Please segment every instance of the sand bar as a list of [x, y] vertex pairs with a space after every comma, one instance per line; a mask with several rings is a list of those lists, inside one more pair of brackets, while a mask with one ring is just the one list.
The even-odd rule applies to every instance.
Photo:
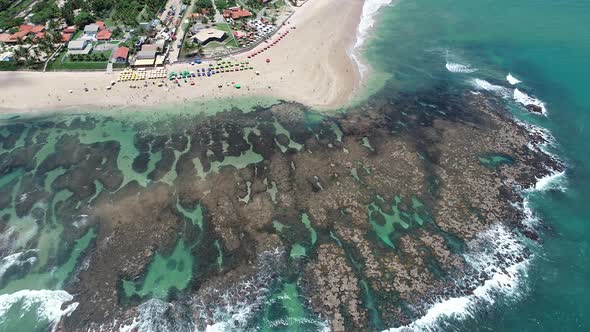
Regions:
[[[300, 102], [316, 108], [336, 108], [347, 104], [361, 83], [358, 67], [348, 54], [356, 39], [356, 33], [362, 10], [363, 0], [309, 0], [296, 11], [279, 33], [290, 32], [283, 39], [263, 53], [250, 60], [246, 56], [269, 44], [262, 43], [256, 50], [230, 58], [235, 61], [249, 60], [254, 70], [227, 73], [205, 78], [195, 79], [195, 86], [184, 83], [179, 86], [168, 82], [167, 86], [159, 87], [155, 85], [143, 86], [143, 82], [118, 83], [110, 90], [105, 89], [117, 76], [117, 72], [109, 74], [102, 72], [0, 72], [0, 112], [36, 111], [45, 109], [56, 110], [74, 106], [89, 106], [100, 107], [153, 105], [240, 96], [260, 96]], [[167, 65], [168, 70], [177, 71], [186, 70], [195, 71], [194, 67], [188, 64]], [[142, 86], [139, 88], [129, 88], [132, 84]], [[240, 89], [233, 88], [235, 83], [240, 84]]]

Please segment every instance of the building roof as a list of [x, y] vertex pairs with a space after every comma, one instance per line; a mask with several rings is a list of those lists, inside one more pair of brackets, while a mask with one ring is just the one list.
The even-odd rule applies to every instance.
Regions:
[[96, 38], [99, 40], [108, 40], [111, 38], [112, 32], [108, 30], [101, 30], [97, 33]]
[[94, 32], [94, 33], [98, 32], [99, 28], [99, 26], [95, 24], [89, 24], [84, 27], [84, 32], [86, 33], [90, 32], [90, 33]]
[[155, 58], [151, 58], [147, 59], [138, 59], [134, 62], [134, 66], [147, 66], [154, 65], [155, 61]]
[[122, 58], [127, 59], [129, 51], [129, 48], [125, 47], [120, 47], [115, 51], [114, 56], [115, 59], [120, 58]]
[[11, 39], [12, 41], [16, 41], [23, 38], [29, 34], [30, 30], [21, 30], [11, 35]]
[[24, 24], [19, 26], [19, 32], [24, 31], [29, 32], [35, 27], [32, 25]]
[[42, 25], [35, 25], [37, 26], [33, 26], [32, 30], [31, 28], [31, 33], [37, 33], [41, 32], [45, 30], [45, 27]]
[[104, 30], [106, 27], [104, 22], [102, 21], [97, 21], [93, 24], [96, 24], [99, 28], [99, 30]]
[[69, 26], [65, 28], [62, 32], [67, 33], [75, 33], [77, 31], [77, 27], [75, 26]]
[[224, 12], [223, 13], [223, 17], [227, 18], [238, 19], [242, 18], [249, 17], [252, 15], [248, 10], [240, 8], [241, 7], [233, 7], [222, 11]]
[[5, 33], [1, 33], [0, 36], [0, 42], [9, 42], [11, 38], [11, 34]]
[[94, 46], [90, 43], [88, 43], [84, 49], [80, 50], [68, 50], [68, 54], [89, 54], [93, 47]]
[[197, 32], [192, 38], [197, 39], [198, 42], [202, 44], [206, 43], [211, 39], [221, 39], [224, 37], [225, 33], [224, 31], [216, 29], [210, 28], [206, 28], [208, 29], [203, 29]]
[[158, 49], [158, 45], [154, 44], [143, 44], [141, 48], [141, 51], [152, 51], [156, 52]]
[[39, 39], [44, 38], [45, 34], [44, 32], [38, 32], [37, 34], [36, 32], [34, 39]]
[[61, 41], [63, 42], [67, 42], [71, 41], [73, 34], [71, 33], [62, 33], [61, 36]]
[[137, 56], [136, 54], [137, 59], [155, 59], [156, 56], [156, 52], [154, 51], [142, 51], [144, 50], [137, 52]]
[[87, 43], [87, 41], [85, 40], [73, 40], [68, 43], [68, 49], [83, 49]]

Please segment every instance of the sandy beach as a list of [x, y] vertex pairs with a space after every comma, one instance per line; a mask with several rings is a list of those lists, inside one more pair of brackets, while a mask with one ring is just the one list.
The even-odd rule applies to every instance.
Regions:
[[[0, 72], [0, 112], [22, 112], [46, 109], [55, 110], [73, 106], [91, 106], [100, 107], [153, 105], [240, 96], [261, 96], [299, 102], [315, 108], [329, 109], [344, 106], [349, 102], [360, 84], [360, 74], [357, 65], [349, 54], [356, 40], [356, 34], [362, 11], [363, 0], [310, 0], [297, 9], [287, 24], [279, 29], [279, 34], [290, 30], [288, 35], [268, 50], [252, 59], [246, 57], [257, 49], [228, 59], [236, 61], [249, 60], [253, 70], [220, 74], [207, 78], [196, 78], [194, 87], [183, 82], [180, 87], [167, 80], [167, 86], [161, 87], [151, 84], [160, 80], [149, 80], [149, 87], [144, 87], [142, 82], [118, 83], [110, 90], [105, 89], [111, 81], [116, 80], [118, 73], [92, 72]], [[190, 64], [176, 64], [166, 66], [170, 71], [195, 70]], [[234, 88], [232, 84], [241, 84], [241, 89]], [[262, 48], [269, 44], [263, 43], [257, 48]], [[132, 84], [142, 88], [129, 88]]]

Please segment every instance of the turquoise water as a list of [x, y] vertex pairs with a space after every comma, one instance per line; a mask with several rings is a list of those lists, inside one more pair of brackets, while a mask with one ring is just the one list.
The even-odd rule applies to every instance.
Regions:
[[[534, 254], [522, 283], [514, 296], [496, 298], [494, 305], [480, 307], [464, 319], [442, 320], [434, 330], [451, 331], [569, 331], [590, 330], [590, 319], [586, 314], [590, 305], [589, 228], [590, 210], [586, 203], [590, 193], [590, 132], [590, 107], [585, 84], [590, 76], [590, 32], [584, 25], [590, 21], [590, 1], [532, 1], [403, 0], [382, 10], [374, 37], [364, 51], [378, 78], [390, 77], [376, 95], [394, 99], [397, 93], [417, 94], [440, 90], [470, 91], [475, 89], [474, 79], [484, 80], [509, 91], [505, 99], [516, 116], [551, 130], [558, 145], [555, 150], [569, 165], [566, 178], [559, 183], [566, 191], [551, 189], [530, 194], [530, 205], [548, 227], [543, 233], [543, 245], [531, 246]], [[59, 167], [40, 177], [38, 186], [53, 194], [36, 207], [43, 211], [42, 222], [36, 223], [32, 216], [17, 217], [12, 208], [0, 209], [20, 236], [13, 239], [14, 251], [39, 250], [38, 257], [21, 275], [9, 276], [0, 288], [0, 296], [4, 302], [16, 291], [47, 289], [55, 299], [54, 308], [69, 300], [59, 292], [72, 278], [96, 237], [94, 229], [64, 238], [66, 202], [71, 200], [72, 193], [66, 189], [57, 191], [54, 184], [67, 170]], [[122, 181], [114, 190], [133, 180], [144, 186], [151, 183], [149, 176], [163, 156], [162, 151], [152, 152], [144, 172], [133, 170], [133, 161], [140, 153], [132, 143], [136, 129], [129, 125], [145, 120], [147, 128], [164, 117], [175, 118], [170, 127], [153, 129], [162, 133], [182, 130], [183, 120], [201, 112], [213, 113], [236, 105], [246, 112], [256, 105], [271, 105], [273, 100], [250, 99], [246, 102], [230, 100], [213, 107], [209, 104], [188, 104], [172, 115], [165, 105], [162, 112], [117, 117], [117, 121], [98, 122], [95, 129], [68, 129], [68, 133], [79, 135], [83, 144], [115, 140], [122, 144], [116, 163], [122, 174]], [[167, 299], [171, 291], [187, 292], [204, 259], [211, 261], [210, 271], [221, 270], [235, 258], [224, 254], [223, 245], [216, 239], [210, 246], [209, 254], [197, 257], [189, 251], [192, 245], [180, 237], [170, 251], [156, 252], [142, 277], [121, 280], [125, 297]], [[292, 278], [272, 289], [257, 317], [258, 328], [265, 331], [287, 330], [300, 331], [320, 330], [320, 322], [310, 313], [298, 279]], [[367, 209], [376, 238], [385, 247], [396, 247], [391, 240], [408, 229], [430, 224], [431, 220], [422, 209], [423, 203], [415, 197], [400, 197], [391, 201], [372, 204]], [[272, 228], [282, 236], [297, 236], [288, 251], [292, 264], [298, 264], [313, 258], [317, 245], [327, 237], [316, 220], [302, 212], [300, 220], [290, 224], [284, 220], [273, 220]], [[47, 319], [40, 319], [35, 307], [23, 309], [28, 302], [20, 301], [6, 308], [0, 330], [43, 330], [60, 315], [54, 313]], [[547, 103], [547, 117], [522, 112], [512, 100], [513, 87], [505, 79], [508, 73], [523, 81], [515, 87]], [[238, 155], [213, 162], [208, 172], [195, 160], [198, 175], [203, 177], [230, 164], [239, 169], [263, 159], [251, 148]], [[183, 207], [177, 202], [175, 211], [186, 220], [185, 231], [194, 225], [199, 231], [196, 241], [203, 241], [202, 231], [207, 225], [201, 205]], [[362, 295], [372, 326], [383, 328], [375, 298], [367, 281], [361, 280]], [[267, 124], [283, 136], [285, 144], [274, 141], [281, 152], [302, 150], [303, 146], [295, 141], [289, 130], [275, 120]], [[35, 157], [40, 163], [56, 150], [55, 140], [65, 132], [55, 130]], [[512, 161], [501, 155], [488, 154], [480, 156], [480, 162], [492, 169]], [[20, 169], [0, 178], [0, 189], [23, 177], [26, 172]], [[363, 176], [371, 170], [359, 163], [350, 174], [356, 181], [363, 182]], [[306, 124], [313, 129], [324, 117], [317, 113], [306, 113]], [[170, 183], [178, 176], [173, 166], [159, 178], [161, 182]], [[96, 179], [96, 193], [83, 200], [87, 204], [92, 203], [106, 187]], [[274, 202], [277, 195], [277, 183], [267, 181], [267, 191]], [[413, 208], [403, 215], [397, 206], [402, 199]], [[247, 183], [248, 194], [239, 199], [244, 205], [250, 202], [251, 184]], [[244, 129], [245, 138], [260, 131], [257, 126]], [[343, 132], [334, 125], [337, 140], [342, 142]], [[366, 137], [362, 142], [369, 151], [374, 149]], [[342, 247], [341, 240], [330, 231], [329, 236]], [[181, 151], [174, 151], [173, 164], [177, 164]], [[17, 200], [15, 189], [10, 192], [12, 203]], [[15, 147], [25, 146], [24, 134]], [[349, 261], [355, 262], [353, 255], [348, 251]]]
[[[588, 86], [590, 50], [590, 0], [523, 0], [519, 1], [497, 0], [402, 0], [394, 6], [383, 9], [374, 39], [367, 46], [366, 55], [378, 71], [392, 74], [393, 78], [385, 83], [383, 94], [394, 94], [400, 91], [410, 93], [433, 88], [458, 89], [472, 89], [471, 80], [477, 78], [512, 89], [505, 77], [509, 73], [523, 82], [517, 85], [519, 89], [545, 102], [548, 110], [548, 117], [517, 112], [517, 116], [549, 129], [557, 139], [559, 156], [567, 162], [566, 180], [561, 182], [568, 191], [552, 190], [531, 194], [531, 207], [550, 229], [544, 233], [542, 247], [534, 249], [535, 253], [517, 299], [512, 298], [500, 300], [490, 309], [476, 313], [475, 318], [439, 326], [443, 330], [516, 331], [580, 331], [590, 329], [590, 239], [590, 208], [587, 203], [590, 195], [590, 99], [587, 92]], [[453, 73], [446, 69], [447, 62], [461, 64], [478, 70], [470, 73]]]

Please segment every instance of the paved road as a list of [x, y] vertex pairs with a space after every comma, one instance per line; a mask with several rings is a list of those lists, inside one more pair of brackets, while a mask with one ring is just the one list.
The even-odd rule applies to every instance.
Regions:
[[181, 18], [178, 17], [182, 4], [182, 0], [170, 0], [167, 5], [167, 10], [171, 6], [175, 6], [175, 14], [173, 22], [174, 22], [178, 19], [180, 23], [179, 27], [177, 29], [176, 33], [177, 39], [172, 44], [170, 50], [169, 59], [168, 57], [170, 63], [173, 63], [177, 61], [180, 53], [180, 48], [177, 46], [179, 42], [182, 42], [185, 32], [182, 28], [182, 23], [186, 14], [193, 5], [194, 4], [194, 0], [189, 4], [187, 10]]
[[214, 20], [215, 22], [213, 23], [225, 23], [225, 20], [223, 16], [218, 10], [217, 8], [214, 0], [211, 0], [213, 7], [214, 11], [215, 11]]

